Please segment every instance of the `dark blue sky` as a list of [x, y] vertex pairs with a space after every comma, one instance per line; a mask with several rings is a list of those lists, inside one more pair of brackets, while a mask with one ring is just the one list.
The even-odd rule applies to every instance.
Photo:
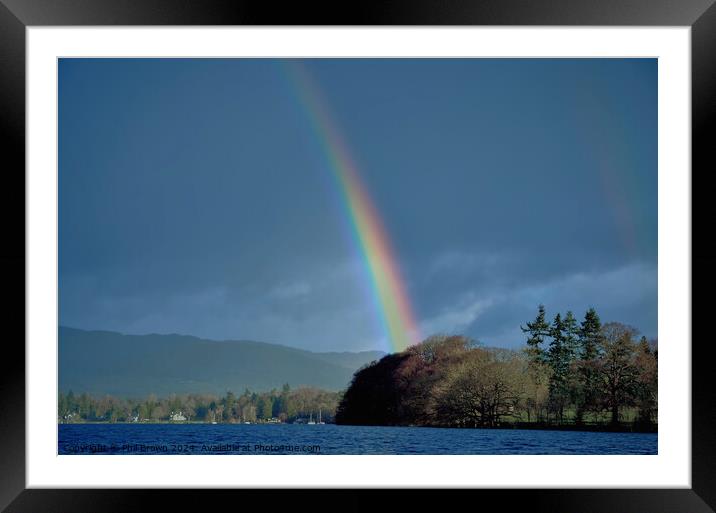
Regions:
[[[303, 61], [306, 68], [320, 88], [389, 232], [422, 333], [465, 333], [489, 345], [516, 347], [524, 342], [518, 326], [535, 315], [537, 304], [544, 303], [550, 315], [572, 309], [579, 319], [593, 305], [604, 320], [629, 323], [648, 336], [657, 336], [657, 62], [653, 59], [328, 59]], [[133, 333], [180, 333], [220, 339], [252, 339], [318, 350], [388, 349], [367, 290], [361, 262], [351, 243], [342, 206], [331, 184], [331, 171], [285, 67], [273, 59], [182, 60], [61, 59], [59, 69], [59, 274], [60, 324]]]

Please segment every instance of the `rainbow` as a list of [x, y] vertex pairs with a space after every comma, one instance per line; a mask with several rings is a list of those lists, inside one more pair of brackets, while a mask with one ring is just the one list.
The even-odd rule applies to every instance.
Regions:
[[[601, 115], [584, 130], [578, 133], [578, 139], [582, 145], [582, 149], [596, 166], [606, 206], [611, 212], [616, 231], [621, 241], [625, 255], [634, 258], [640, 258], [651, 253], [652, 244], [649, 239], [649, 233], [639, 228], [638, 213], [641, 209], [648, 208], [644, 203], [648, 197], [641, 193], [632, 173], [616, 171], [622, 167], [637, 167], [639, 157], [635, 152], [634, 148], [627, 143], [629, 139], [622, 124], [608, 130], [606, 124], [609, 107], [599, 104], [596, 97], [590, 93], [588, 88], [580, 88], [579, 102]], [[611, 149], [609, 144], [617, 150]]]
[[347, 147], [331, 117], [321, 91], [302, 63], [294, 60], [286, 60], [281, 62], [296, 90], [299, 101], [306, 112], [318, 141], [329, 164], [350, 224], [353, 238], [369, 275], [377, 314], [392, 352], [399, 352], [420, 340], [419, 331], [405, 286], [386, 231]]

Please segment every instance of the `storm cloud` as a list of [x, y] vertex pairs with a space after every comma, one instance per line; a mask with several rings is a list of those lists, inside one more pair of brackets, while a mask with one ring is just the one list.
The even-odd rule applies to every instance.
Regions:
[[[59, 67], [59, 303], [61, 325], [135, 333], [182, 333], [217, 339], [251, 339], [317, 350], [388, 349], [362, 255], [356, 252], [344, 203], [305, 110], [280, 63], [269, 59], [61, 59]], [[519, 328], [544, 302], [550, 315], [572, 309], [579, 319], [590, 305], [606, 320], [628, 323], [648, 336], [657, 336], [657, 64], [654, 59], [321, 59], [302, 62], [322, 91], [390, 237], [423, 337], [435, 333], [463, 333], [490, 345], [516, 347], [524, 341]]]

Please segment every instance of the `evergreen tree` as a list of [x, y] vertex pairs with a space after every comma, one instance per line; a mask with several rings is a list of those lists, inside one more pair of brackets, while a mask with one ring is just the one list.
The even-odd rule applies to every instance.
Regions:
[[639, 348], [641, 352], [647, 355], [651, 355], [651, 350], [647, 339], [645, 335], [640, 338], [639, 344]]
[[581, 324], [579, 331], [579, 344], [581, 352], [580, 356], [582, 360], [592, 360], [598, 355], [601, 339], [601, 321], [594, 308], [589, 308], [585, 314], [585, 317]]
[[523, 332], [528, 334], [527, 343], [528, 347], [527, 352], [531, 363], [536, 364], [545, 363], [546, 359], [545, 350], [541, 347], [545, 340], [550, 334], [550, 327], [545, 318], [546, 314], [544, 305], [540, 304], [538, 307], [538, 314], [534, 321], [526, 323], [527, 327], [519, 326]]
[[552, 339], [550, 343], [547, 355], [547, 359], [552, 368], [555, 373], [564, 373], [562, 368], [565, 352], [564, 325], [560, 313], [557, 313], [549, 329], [549, 334]]
[[[565, 390], [569, 397], [569, 402], [575, 405], [579, 404], [581, 397], [581, 387], [575, 373], [578, 367], [577, 357], [580, 352], [579, 347], [579, 325], [572, 311], [567, 311], [563, 321], [563, 326], [564, 364], [566, 368]], [[582, 418], [578, 413], [576, 421], [581, 424]]]
[[569, 361], [571, 362], [579, 352], [579, 336], [580, 330], [577, 324], [577, 321], [572, 312], [568, 310], [563, 320], [563, 325], [564, 345]]
[[223, 412], [222, 417], [224, 421], [231, 421], [234, 417], [234, 407], [236, 403], [236, 396], [229, 390], [226, 395], [222, 400], [223, 406]]
[[560, 423], [563, 421], [564, 408], [568, 401], [568, 380], [571, 360], [569, 350], [566, 344], [566, 329], [565, 324], [559, 313], [557, 313], [550, 328], [550, 335], [552, 339], [548, 350], [547, 359], [552, 371], [550, 382], [550, 402], [558, 416]]
[[579, 359], [577, 363], [578, 371], [576, 378], [577, 382], [573, 390], [573, 395], [575, 400], [577, 423], [581, 423], [586, 412], [596, 407], [598, 390], [599, 386], [597, 381], [596, 370], [597, 359], [600, 349], [602, 337], [602, 327], [600, 318], [594, 308], [589, 308], [585, 314], [584, 319], [581, 323], [578, 334]]

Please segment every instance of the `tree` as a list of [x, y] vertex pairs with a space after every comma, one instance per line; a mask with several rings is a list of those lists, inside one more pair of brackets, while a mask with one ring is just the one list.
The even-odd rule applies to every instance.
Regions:
[[576, 408], [576, 422], [581, 423], [586, 411], [595, 409], [597, 405], [598, 384], [596, 378], [597, 359], [602, 339], [602, 327], [600, 318], [594, 308], [589, 308], [578, 330], [577, 337], [578, 358], [576, 364], [575, 382], [573, 388], [573, 397]]
[[620, 408], [634, 404], [638, 387], [639, 369], [637, 365], [637, 345], [634, 340], [637, 332], [634, 328], [618, 323], [607, 323], [602, 327], [601, 356], [598, 360], [597, 374], [602, 394], [603, 408], [611, 412], [611, 423], [616, 425], [619, 421]]
[[257, 414], [256, 407], [252, 404], [248, 404], [244, 410], [243, 411], [243, 416], [244, 422], [255, 422], [257, 419]]
[[273, 414], [273, 406], [271, 398], [268, 394], [263, 394], [258, 401], [258, 405], [256, 414], [258, 418], [267, 419], [271, 418]]
[[552, 370], [549, 387], [550, 397], [550, 402], [558, 417], [560, 423], [563, 422], [564, 410], [569, 400], [569, 376], [571, 361], [571, 350], [567, 343], [566, 325], [559, 313], [557, 313], [550, 328], [551, 341], [547, 355], [547, 360]]
[[596, 358], [602, 341], [602, 327], [600, 318], [593, 307], [588, 309], [582, 322], [578, 333], [579, 339], [579, 347], [581, 352], [580, 357], [583, 360], [590, 360]]
[[495, 351], [476, 348], [469, 351], [461, 363], [448, 372], [445, 379], [440, 385], [438, 391], [438, 411], [450, 424], [469, 427], [486, 426], [493, 427], [499, 425], [502, 417], [514, 415], [521, 395], [521, 364], [516, 356], [512, 355], [509, 359], [504, 359]]
[[78, 403], [76, 398], [72, 390], [69, 390], [66, 396], [66, 410], [64, 415], [77, 414], [79, 409]]
[[79, 396], [78, 403], [78, 412], [80, 417], [86, 419], [93, 419], [94, 409], [90, 398], [87, 393], [83, 393]]
[[440, 361], [444, 361], [452, 357], [461, 355], [476, 343], [466, 337], [458, 335], [433, 335], [419, 344], [411, 346], [407, 349], [407, 353], [411, 355], [417, 355], [424, 364], [432, 364]]
[[638, 423], [644, 426], [652, 426], [657, 422], [658, 400], [658, 387], [657, 378], [658, 364], [656, 351], [652, 349], [652, 345], [647, 341], [646, 337], [642, 337], [638, 345], [636, 360], [638, 371], [636, 390], [636, 405], [638, 409]]
[[465, 358], [470, 352], [472, 348], [478, 347], [478, 343], [464, 336], [454, 335], [436, 335], [430, 337], [419, 344], [412, 346], [406, 351], [407, 356], [399, 365], [394, 374], [395, 387], [401, 399], [398, 404], [397, 415], [404, 423], [418, 425], [441, 424], [441, 419], [435, 419], [436, 385], [444, 379], [446, 371], [452, 368]]
[[403, 361], [409, 357], [407, 352], [388, 354], [378, 361], [359, 370], [354, 375], [352, 381], [342, 398], [336, 412], [336, 420], [337, 424], [360, 425], [398, 425], [403, 422], [400, 416], [401, 404], [404, 399], [399, 388], [395, 386], [395, 372]]
[[527, 417], [528, 422], [534, 420], [540, 422], [544, 420], [545, 412], [549, 404], [549, 384], [551, 376], [551, 369], [548, 364], [544, 363], [538, 364], [528, 362], [523, 370], [524, 380], [524, 395], [523, 404]]
[[222, 401], [223, 408], [222, 413], [222, 419], [226, 422], [231, 422], [235, 419], [234, 414], [234, 408], [236, 401], [236, 397], [231, 391], [227, 391], [226, 395]]
[[68, 407], [69, 402], [67, 396], [61, 392], [60, 392], [58, 396], [58, 421], [64, 421], [69, 413], [69, 405]]
[[528, 334], [526, 351], [531, 363], [544, 363], [546, 359], [544, 350], [541, 345], [550, 334], [550, 327], [546, 320], [546, 314], [544, 305], [540, 304], [538, 307], [538, 314], [534, 321], [526, 323], [527, 328], [520, 326], [523, 332]]
[[580, 331], [575, 317], [572, 311], [567, 311], [563, 321], [563, 342], [567, 357], [571, 361], [576, 357], [579, 351], [579, 333]]
[[289, 398], [291, 390], [289, 384], [287, 383], [282, 386], [281, 393], [275, 399], [273, 403], [273, 409], [272, 416], [278, 418], [284, 419], [288, 417]]

